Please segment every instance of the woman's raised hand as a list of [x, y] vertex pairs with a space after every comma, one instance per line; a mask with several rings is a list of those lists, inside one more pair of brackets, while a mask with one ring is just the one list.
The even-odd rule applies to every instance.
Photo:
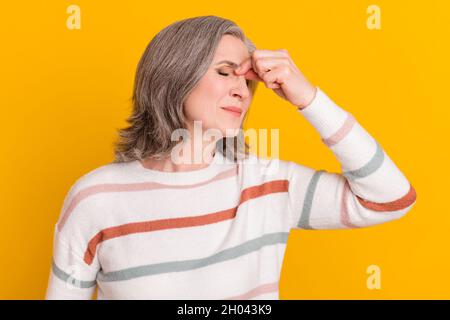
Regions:
[[244, 75], [246, 79], [260, 81], [265, 83], [266, 87], [272, 89], [277, 95], [291, 103], [298, 108], [302, 109], [308, 105], [314, 99], [317, 89], [306, 78], [295, 64], [286, 49], [278, 50], [255, 50], [249, 59], [243, 62], [240, 67], [234, 70], [236, 75]]

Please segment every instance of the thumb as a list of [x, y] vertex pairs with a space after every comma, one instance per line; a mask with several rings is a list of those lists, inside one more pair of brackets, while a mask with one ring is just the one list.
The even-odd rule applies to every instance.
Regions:
[[254, 69], [249, 69], [244, 75], [246, 79], [251, 80], [255, 80], [263, 82], [263, 80], [258, 76], [259, 75], [252, 70]]

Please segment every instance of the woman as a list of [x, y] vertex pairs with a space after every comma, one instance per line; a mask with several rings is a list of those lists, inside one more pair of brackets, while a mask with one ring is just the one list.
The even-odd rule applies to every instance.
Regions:
[[[288, 235], [291, 229], [344, 229], [366, 227], [398, 219], [407, 213], [417, 200], [414, 189], [380, 146], [349, 113], [338, 106], [318, 87], [313, 86], [298, 69], [286, 50], [257, 50], [233, 21], [214, 16], [203, 16], [178, 21], [159, 32], [147, 47], [138, 65], [133, 96], [133, 113], [129, 120], [130, 126], [120, 131], [115, 161], [89, 172], [77, 180], [66, 196], [59, 220], [55, 226], [53, 262], [46, 295], [46, 299], [91, 299], [97, 286], [99, 299], [278, 299], [278, 283]], [[297, 108], [299, 113], [308, 120], [340, 162], [343, 174], [332, 173], [277, 159], [262, 159], [249, 153], [241, 128], [257, 86], [260, 82]]]

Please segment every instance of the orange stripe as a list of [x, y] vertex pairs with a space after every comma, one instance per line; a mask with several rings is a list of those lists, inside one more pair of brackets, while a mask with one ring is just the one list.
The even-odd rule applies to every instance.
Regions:
[[375, 211], [395, 211], [404, 209], [408, 207], [416, 201], [416, 194], [415, 190], [410, 183], [410, 188], [407, 194], [401, 198], [391, 202], [381, 203], [372, 202], [364, 199], [356, 195], [358, 200], [361, 204], [363, 206], [368, 209]]
[[97, 246], [102, 242], [114, 238], [134, 233], [138, 233], [169, 229], [181, 228], [211, 224], [226, 220], [233, 219], [236, 215], [238, 207], [243, 203], [248, 200], [266, 195], [279, 192], [288, 192], [289, 180], [275, 180], [256, 186], [249, 187], [243, 190], [238, 206], [217, 212], [202, 215], [198, 216], [164, 219], [142, 222], [130, 223], [104, 229], [97, 233], [89, 242], [84, 257], [84, 261], [90, 266], [95, 256]]
[[348, 197], [351, 193], [351, 191], [348, 180], [346, 179], [344, 184], [342, 200], [341, 205], [341, 223], [346, 226], [350, 228], [359, 228], [359, 226], [353, 224], [350, 220], [349, 212], [347, 203], [347, 199]]
[[267, 182], [260, 185], [249, 187], [245, 189], [241, 194], [241, 198], [239, 204], [251, 199], [269, 194], [273, 193], [282, 192], [287, 192], [288, 190], [289, 180], [276, 180], [274, 181]]

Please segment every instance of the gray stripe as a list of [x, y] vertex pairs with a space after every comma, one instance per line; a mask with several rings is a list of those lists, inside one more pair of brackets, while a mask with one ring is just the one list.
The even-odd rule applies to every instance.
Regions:
[[310, 224], [309, 219], [310, 221], [310, 216], [312, 204], [318, 180], [320, 176], [326, 170], [319, 170], [315, 172], [310, 181], [307, 189], [304, 202], [302, 211], [297, 227], [305, 229], [314, 229]]
[[68, 274], [57, 266], [54, 261], [53, 259], [52, 261], [52, 270], [56, 277], [65, 282], [69, 283], [74, 286], [80, 288], [88, 288], [92, 287], [96, 285], [96, 281], [87, 281], [79, 280], [75, 278]]
[[377, 149], [374, 155], [370, 161], [364, 166], [358, 169], [351, 171], [344, 172], [343, 175], [349, 179], [350, 180], [354, 180], [358, 178], [362, 178], [367, 176], [371, 174], [377, 170], [379, 168], [380, 168], [383, 163], [384, 159], [384, 153], [382, 148], [379, 143], [375, 140], [376, 141]]
[[162, 263], [146, 265], [105, 273], [100, 271], [97, 276], [97, 280], [106, 282], [127, 280], [139, 277], [163, 273], [184, 271], [198, 268], [228, 260], [256, 251], [265, 246], [280, 243], [286, 243], [288, 238], [289, 232], [278, 232], [264, 235], [246, 242], [240, 245], [230, 248], [224, 250], [206, 258], [181, 261], [166, 262]]

